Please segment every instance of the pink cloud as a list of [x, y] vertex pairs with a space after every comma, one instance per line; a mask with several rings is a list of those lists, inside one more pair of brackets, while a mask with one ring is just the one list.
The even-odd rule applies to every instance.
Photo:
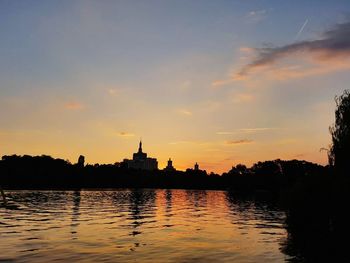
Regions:
[[[281, 79], [296, 78], [320, 74], [325, 74], [337, 70], [342, 70], [350, 68], [350, 61], [345, 59], [350, 57], [350, 22], [335, 25], [331, 30], [325, 31], [320, 39], [299, 42], [279, 47], [265, 48], [259, 48], [255, 49], [257, 56], [252, 62], [242, 67], [232, 78], [236, 80], [244, 79], [247, 75], [262, 71], [272, 71], [272, 74]], [[298, 69], [272, 67], [284, 59], [295, 58], [295, 56], [307, 62], [312, 62], [311, 67]]]

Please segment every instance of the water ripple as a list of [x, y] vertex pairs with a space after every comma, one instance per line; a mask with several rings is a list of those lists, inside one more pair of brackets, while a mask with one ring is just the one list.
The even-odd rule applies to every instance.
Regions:
[[60, 260], [65, 262], [78, 261], [134, 262], [137, 256], [137, 261], [152, 262], [156, 259], [160, 262], [187, 262], [210, 261], [221, 262], [244, 261], [248, 262], [265, 261], [282, 261], [287, 258], [280, 250], [281, 239], [286, 237], [284, 226], [285, 214], [281, 210], [266, 203], [247, 198], [242, 199], [229, 192], [219, 191], [128, 189], [106, 191], [12, 191], [7, 193], [10, 202], [19, 209], [0, 208], [0, 261], [45, 262]]

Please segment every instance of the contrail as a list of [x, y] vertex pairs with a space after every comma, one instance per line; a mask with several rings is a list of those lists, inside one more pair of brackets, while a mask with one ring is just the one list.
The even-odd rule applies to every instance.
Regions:
[[303, 31], [308, 22], [308, 19], [306, 19], [304, 23], [297, 34], [296, 33], [295, 42], [297, 40], [300, 35]]

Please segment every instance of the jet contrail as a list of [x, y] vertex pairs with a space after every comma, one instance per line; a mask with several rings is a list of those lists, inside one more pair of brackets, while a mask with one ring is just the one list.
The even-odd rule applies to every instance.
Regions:
[[297, 40], [300, 35], [303, 31], [308, 22], [308, 19], [306, 19], [304, 23], [297, 34], [296, 33], [295, 42]]

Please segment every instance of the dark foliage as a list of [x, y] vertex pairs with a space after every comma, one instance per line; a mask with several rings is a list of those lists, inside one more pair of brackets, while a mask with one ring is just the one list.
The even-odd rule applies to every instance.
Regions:
[[97, 164], [84, 166], [82, 157], [81, 155], [77, 164], [72, 164], [61, 159], [55, 159], [49, 156], [21, 156], [14, 155], [10, 156], [4, 156], [0, 162], [0, 177], [1, 183], [5, 189], [65, 189], [88, 188], [117, 188], [121, 187], [136, 188], [160, 188], [229, 189], [242, 192], [269, 192], [277, 195], [281, 190], [286, 188], [293, 189], [294, 185], [305, 177], [326, 175], [327, 169], [319, 165], [304, 161], [293, 160], [289, 161], [278, 160], [262, 162], [255, 164], [250, 168], [240, 164], [221, 176], [214, 173], [207, 174], [206, 171], [189, 169], [185, 171], [166, 171], [162, 170], [150, 171], [144, 170], [128, 169], [118, 164], [113, 164], [101, 165]]
[[330, 165], [334, 166], [337, 175], [346, 175], [350, 159], [350, 91], [346, 89], [341, 96], [335, 98], [336, 104], [335, 119], [335, 123], [330, 128], [330, 132], [332, 136], [332, 144], [329, 153], [329, 157]]

